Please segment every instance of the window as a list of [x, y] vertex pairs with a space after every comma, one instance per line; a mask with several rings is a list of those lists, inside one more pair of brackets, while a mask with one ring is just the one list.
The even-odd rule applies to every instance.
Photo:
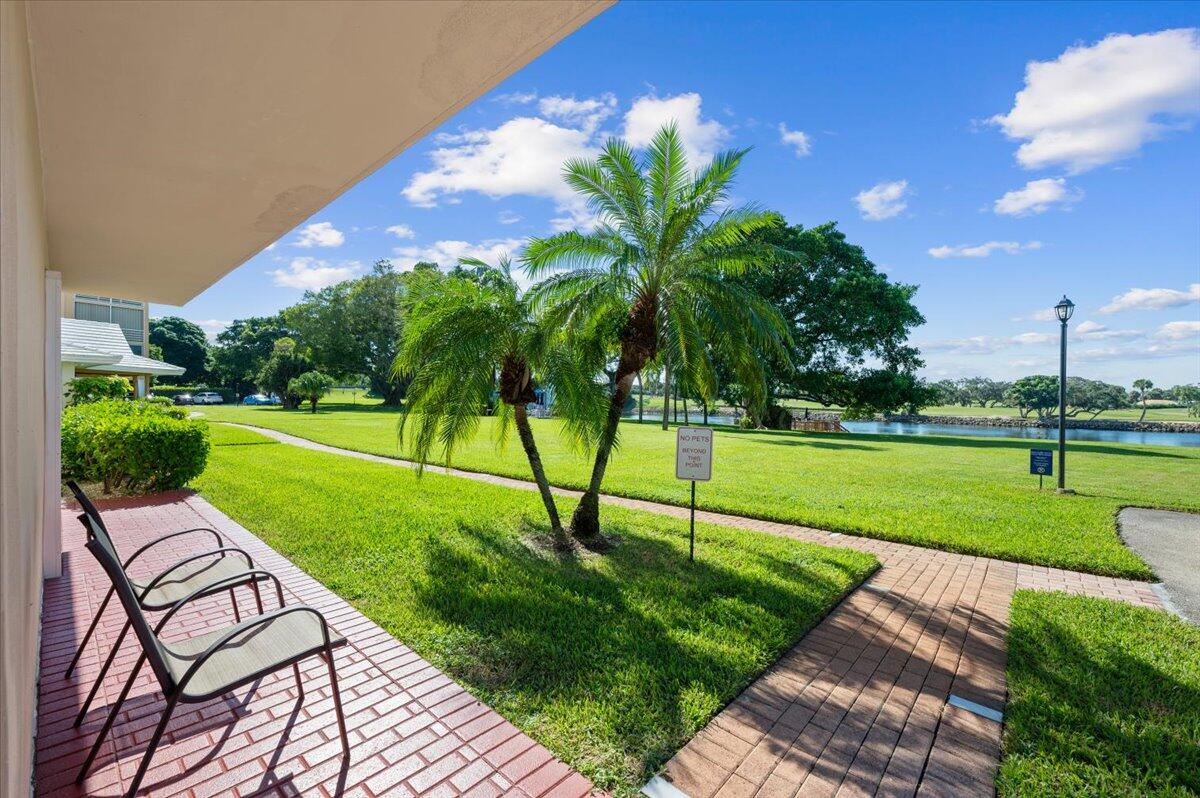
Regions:
[[83, 320], [114, 323], [120, 326], [133, 352], [142, 356], [145, 351], [145, 303], [136, 301], [77, 294], [74, 305], [74, 318]]

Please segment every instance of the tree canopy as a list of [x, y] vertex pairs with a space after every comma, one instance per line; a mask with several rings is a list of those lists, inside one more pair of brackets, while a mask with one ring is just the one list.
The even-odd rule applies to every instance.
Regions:
[[167, 384], [191, 384], [204, 380], [208, 374], [208, 343], [204, 331], [194, 323], [177, 316], [169, 316], [149, 320], [149, 343], [160, 348], [164, 361], [185, 368], [185, 373], [180, 376], [166, 376], [157, 378]]
[[212, 372], [219, 382], [239, 395], [248, 394], [258, 383], [258, 376], [273, 353], [276, 340], [295, 334], [284, 323], [280, 315], [266, 317], [251, 317], [234, 321], [216, 337], [212, 353]]
[[[767, 385], [772, 397], [784, 396], [875, 412], [886, 412], [928, 400], [928, 394], [914, 392], [921, 386], [914, 373], [922, 364], [917, 348], [907, 343], [908, 333], [925, 320], [912, 301], [918, 287], [890, 281], [867, 256], [863, 248], [849, 242], [834, 222], [807, 229], [800, 224], [767, 226], [754, 232], [754, 241], [771, 252], [765, 268], [748, 271], [736, 280], [777, 307], [785, 322], [792, 342], [784, 358], [766, 353]], [[733, 375], [722, 385], [722, 395], [734, 404], [745, 406], [745, 389]]]
[[398, 404], [403, 397], [405, 382], [394, 375], [392, 368], [398, 349], [402, 326], [400, 302], [408, 275], [396, 272], [388, 260], [376, 261], [370, 274], [314, 291], [306, 292], [303, 301], [282, 311], [283, 319], [314, 363], [325, 372], [345, 380], [365, 376], [373, 393], [383, 398], [385, 404]]

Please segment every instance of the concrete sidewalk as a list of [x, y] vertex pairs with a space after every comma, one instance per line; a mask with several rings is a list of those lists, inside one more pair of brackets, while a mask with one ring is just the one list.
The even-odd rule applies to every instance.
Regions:
[[1153, 568], [1162, 580], [1161, 589], [1165, 592], [1169, 607], [1194, 624], [1200, 625], [1200, 514], [1138, 508], [1125, 508], [1119, 513], [1118, 524], [1121, 539]]

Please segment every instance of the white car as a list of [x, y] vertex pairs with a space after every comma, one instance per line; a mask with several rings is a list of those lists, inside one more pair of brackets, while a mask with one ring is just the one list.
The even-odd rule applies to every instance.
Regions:
[[208, 405], [217, 404], [223, 404], [223, 399], [220, 393], [209, 391], [193, 393], [192, 404], [199, 405], [204, 404]]

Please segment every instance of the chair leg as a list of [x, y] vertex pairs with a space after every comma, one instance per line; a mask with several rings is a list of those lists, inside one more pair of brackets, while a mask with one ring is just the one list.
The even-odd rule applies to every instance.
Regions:
[[131, 627], [131, 622], [127, 621], [107, 657], [94, 683], [73, 724], [76, 728], [81, 725], [89, 709], [92, 702], [97, 694], [107, 672], [111, 666], [124, 639]]
[[299, 700], [302, 702], [305, 696], [305, 694], [298, 662], [293, 667], [294, 674], [297, 687]]
[[126, 798], [133, 798], [137, 792], [149, 766], [150, 762], [176, 706], [180, 695], [178, 691], [168, 699], [167, 705], [151, 739], [137, 771], [130, 785]]
[[264, 614], [265, 611], [262, 599], [260, 587], [257, 579], [251, 580], [251, 585], [255, 598], [257, 610], [260, 615]]
[[112, 708], [105, 723], [99, 733], [88, 756], [76, 777], [76, 784], [82, 784], [107, 734], [111, 729], [122, 704], [127, 697], [142, 666], [146, 660], [144, 652], [139, 658], [128, 679]]
[[83, 638], [80, 643], [78, 648], [64, 675], [64, 679], [70, 678], [79, 661], [84, 650], [115, 591], [115, 587], [111, 587], [95, 615]]
[[328, 667], [337, 720], [341, 737], [345, 764], [350, 761], [350, 747], [335, 667], [332, 648], [327, 646], [324, 654]]
[[235, 590], [232, 586], [229, 590], [234, 613], [235, 620], [236, 624], [241, 622], [241, 616]]

